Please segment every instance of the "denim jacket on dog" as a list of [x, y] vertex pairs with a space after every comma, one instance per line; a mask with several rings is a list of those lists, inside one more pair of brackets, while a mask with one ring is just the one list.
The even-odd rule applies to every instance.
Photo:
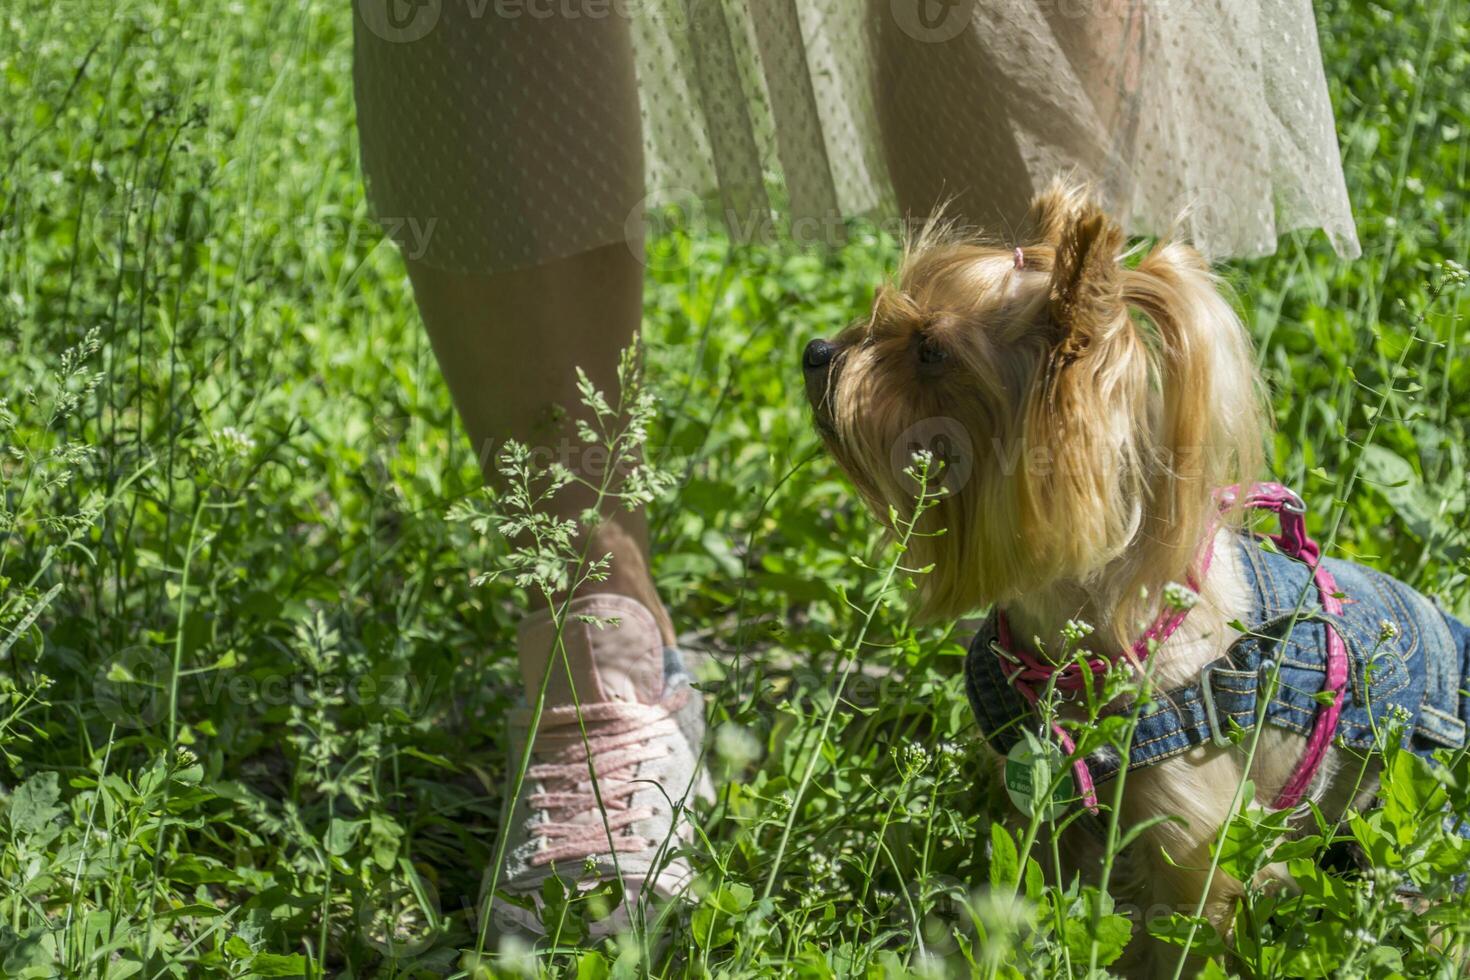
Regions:
[[[1403, 713], [1408, 748], [1422, 755], [1464, 745], [1470, 718], [1470, 697], [1461, 693], [1470, 681], [1470, 628], [1440, 610], [1431, 600], [1398, 581], [1361, 565], [1325, 558], [1342, 596], [1343, 614], [1335, 617], [1323, 612], [1309, 566], [1241, 536], [1242, 566], [1254, 597], [1245, 633], [1222, 657], [1203, 668], [1197, 681], [1156, 696], [1133, 736], [1128, 766], [1132, 769], [1156, 763], [1204, 743], [1227, 744], [1231, 729], [1252, 730], [1258, 717], [1258, 697], [1265, 691], [1276, 657], [1282, 657], [1281, 683], [1265, 709], [1265, 722], [1307, 735], [1320, 707], [1314, 697], [1324, 688], [1327, 629], [1336, 628], [1346, 641], [1351, 665], [1335, 741], [1357, 750], [1370, 750], [1393, 712]], [[993, 613], [971, 643], [966, 663], [966, 688], [984, 738], [1003, 755], [1021, 738], [1021, 727], [1037, 724], [1033, 710], [1008, 681], [1006, 662], [991, 649], [998, 634]], [[1108, 745], [1085, 760], [1096, 783], [1113, 777], [1123, 765], [1119, 751]]]

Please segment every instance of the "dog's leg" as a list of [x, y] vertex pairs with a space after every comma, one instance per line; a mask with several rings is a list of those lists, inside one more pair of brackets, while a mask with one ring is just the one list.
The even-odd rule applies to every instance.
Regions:
[[[1140, 910], [1143, 929], [1149, 920], [1174, 914], [1193, 915], [1197, 908], [1221, 936], [1228, 934], [1237, 902], [1244, 891], [1239, 881], [1217, 869], [1210, 875], [1212, 845], [1227, 815], [1243, 771], [1234, 752], [1201, 748], [1130, 774], [1121, 817], [1125, 827], [1165, 817], [1143, 832], [1129, 850], [1128, 871]], [[1151, 967], [1171, 966], [1180, 953], [1179, 948], [1148, 939], [1139, 945], [1144, 965], [1139, 975], [1152, 975]]]

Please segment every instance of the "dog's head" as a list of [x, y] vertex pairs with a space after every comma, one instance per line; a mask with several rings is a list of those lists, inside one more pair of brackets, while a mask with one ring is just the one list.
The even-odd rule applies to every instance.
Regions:
[[871, 316], [805, 348], [802, 368], [816, 424], [831, 451], [876, 514], [911, 513], [917, 486], [904, 472], [915, 450], [928, 449], [938, 459], [947, 495], [926, 514], [906, 565], [934, 566], [919, 582], [921, 614], [950, 617], [1060, 583], [1076, 583], [1120, 609], [1140, 589], [1183, 578], [1213, 511], [1212, 490], [1256, 474], [1264, 431], [1257, 376], [1247, 334], [1198, 253], [1183, 244], [1161, 244], [1132, 267], [1125, 263], [1123, 232], [1079, 188], [1057, 184], [1033, 202], [1029, 239], [1018, 248], [990, 246], [930, 228], [909, 244], [896, 281], [878, 290]]

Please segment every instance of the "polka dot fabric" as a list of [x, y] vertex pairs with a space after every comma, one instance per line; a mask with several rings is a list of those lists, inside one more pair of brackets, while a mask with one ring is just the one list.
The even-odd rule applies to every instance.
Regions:
[[1016, 229], [1030, 195], [1059, 173], [1087, 176], [1134, 233], [1181, 232], [1214, 258], [1268, 254], [1286, 230], [1320, 227], [1341, 256], [1358, 254], [1309, 0], [355, 0], [357, 118], [373, 210], [410, 256], [452, 271], [494, 274], [621, 242], [636, 246], [670, 206], [694, 226], [720, 221], [738, 241], [784, 234], [807, 243], [840, 242], [846, 217], [922, 216], [942, 202], [951, 214], [1002, 240]]

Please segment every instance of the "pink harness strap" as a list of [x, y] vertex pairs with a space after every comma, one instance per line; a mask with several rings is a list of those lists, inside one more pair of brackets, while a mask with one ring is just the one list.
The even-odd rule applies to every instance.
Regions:
[[[1099, 655], [1075, 659], [1058, 666], [1013, 646], [1008, 621], [1002, 610], [996, 610], [997, 639], [993, 651], [1019, 668], [1010, 675], [1010, 682], [1029, 704], [1035, 706], [1047, 685], [1055, 674], [1054, 688], [1065, 694], [1074, 694], [1088, 686], [1093, 686], [1116, 662]], [[1187, 618], [1189, 607], [1171, 608], [1166, 606], [1128, 652], [1130, 661], [1140, 670], [1153, 649], [1168, 639]], [[1074, 777], [1084, 805], [1095, 814], [1098, 809], [1094, 781], [1084, 759], [1079, 759], [1073, 763]], [[1049, 726], [1068, 755], [1075, 751], [1075, 743], [1058, 721]], [[1201, 561], [1200, 577], [1206, 575], [1213, 555], [1212, 536], [1207, 540]], [[1187, 585], [1197, 594], [1200, 588], [1192, 571]]]
[[[991, 651], [1017, 668], [1008, 674], [1012, 686], [1034, 707], [1049, 684], [1066, 695], [1096, 684], [1117, 660], [1096, 655], [1057, 665], [1013, 646], [1008, 620], [1000, 609], [996, 611], [997, 636]], [[1342, 605], [1335, 580], [1321, 560], [1320, 548], [1305, 531], [1305, 506], [1298, 495], [1277, 482], [1253, 484], [1242, 503], [1245, 508], [1269, 510], [1278, 516], [1282, 532], [1269, 536], [1285, 554], [1303, 561], [1312, 569], [1323, 610], [1330, 615], [1341, 615]], [[1325, 689], [1334, 693], [1331, 703], [1319, 706], [1305, 754], [1273, 803], [1280, 810], [1297, 805], [1321, 765], [1338, 725], [1348, 670], [1348, 658], [1342, 638], [1335, 628], [1328, 626]], [[1125, 654], [1136, 669], [1141, 669], [1152, 651], [1165, 642], [1186, 619], [1189, 609], [1166, 607]], [[1083, 803], [1094, 814], [1098, 809], [1095, 786], [1085, 760], [1077, 759], [1072, 768]], [[1198, 580], [1191, 571], [1187, 585], [1197, 594], [1211, 562], [1214, 533], [1213, 525], [1203, 544]], [[1075, 743], [1058, 721], [1049, 727], [1068, 755], [1075, 751]], [[1232, 486], [1216, 493], [1222, 511], [1235, 503], [1239, 488]]]
[[[1269, 510], [1277, 514], [1282, 532], [1269, 536], [1284, 554], [1301, 560], [1311, 568], [1323, 611], [1333, 617], [1344, 613], [1340, 592], [1334, 577], [1323, 562], [1319, 546], [1307, 533], [1305, 525], [1305, 505], [1297, 494], [1279, 483], [1261, 483], [1251, 487], [1242, 503], [1245, 507]], [[1335, 626], [1327, 623], [1324, 690], [1333, 693], [1331, 702], [1319, 706], [1304, 754], [1272, 805], [1276, 810], [1296, 807], [1311, 784], [1324, 759], [1339, 722], [1348, 675], [1348, 655], [1342, 636]], [[1237, 488], [1231, 487], [1221, 492], [1222, 507], [1233, 503]]]

